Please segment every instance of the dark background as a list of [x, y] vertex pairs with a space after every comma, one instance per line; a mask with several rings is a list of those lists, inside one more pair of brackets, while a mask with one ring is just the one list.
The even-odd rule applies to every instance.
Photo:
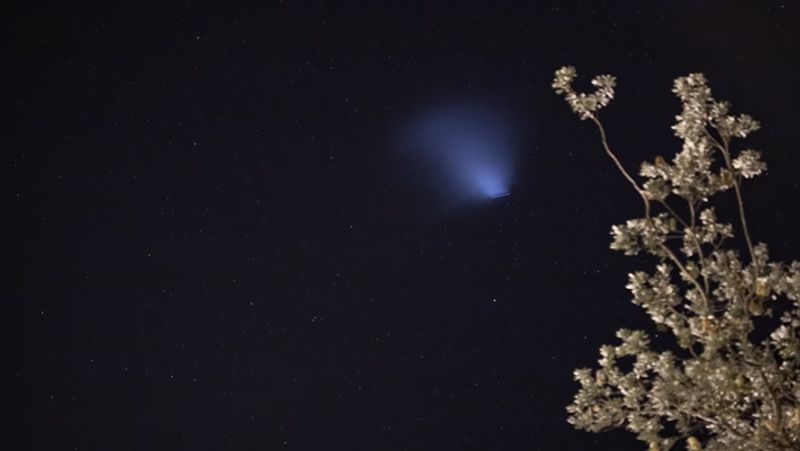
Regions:
[[[6, 177], [8, 290], [3, 299], [11, 352], [3, 381], [20, 403], [17, 428], [7, 440], [29, 450], [123, 450], [422, 449], [535, 450], [644, 449], [628, 433], [591, 434], [571, 429], [564, 410], [577, 388], [570, 375], [574, 368], [594, 365], [598, 345], [611, 341], [617, 327], [646, 327], [647, 321], [625, 291], [626, 272], [653, 264], [608, 251], [610, 225], [640, 214], [638, 200], [604, 155], [591, 124], [581, 122], [549, 88], [553, 69], [573, 63], [584, 77], [609, 72], [619, 76], [618, 99], [602, 114], [612, 142], [629, 168], [657, 154], [669, 156], [681, 146], [669, 129], [680, 105], [670, 92], [672, 78], [694, 71], [706, 72], [718, 97], [762, 121], [764, 127], [746, 144], [763, 150], [770, 172], [745, 187], [754, 237], [770, 243], [776, 259], [799, 258], [797, 210], [799, 193], [800, 9], [792, 2], [668, 1], [664, 2], [544, 2], [264, 2], [166, 2], [159, 6], [130, 2], [72, 2], [55, 6], [21, 2], [3, 7]], [[511, 196], [449, 212], [433, 213], [385, 149], [393, 126], [422, 105], [453, 96], [469, 96], [505, 104], [524, 122], [524, 146]]]

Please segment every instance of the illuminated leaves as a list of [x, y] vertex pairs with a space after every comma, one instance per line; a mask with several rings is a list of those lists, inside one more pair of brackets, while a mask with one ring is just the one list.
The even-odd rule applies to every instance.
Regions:
[[736, 171], [745, 178], [752, 178], [760, 174], [766, 170], [766, 164], [761, 161], [761, 154], [757, 151], [749, 149], [743, 151], [733, 160], [732, 164]]
[[577, 75], [575, 68], [571, 66], [565, 66], [556, 71], [554, 81], [551, 85], [558, 94], [562, 94], [574, 112], [578, 114], [582, 120], [590, 117], [597, 111], [608, 105], [614, 97], [616, 82], [615, 77], [608, 75], [600, 75], [591, 80], [591, 84], [596, 88], [595, 92], [587, 94], [574, 91], [572, 84]]

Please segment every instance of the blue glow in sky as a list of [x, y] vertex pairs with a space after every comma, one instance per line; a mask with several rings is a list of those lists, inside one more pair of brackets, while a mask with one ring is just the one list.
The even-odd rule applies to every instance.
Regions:
[[507, 196], [510, 192], [518, 144], [509, 115], [498, 108], [477, 104], [452, 104], [429, 109], [412, 120], [407, 128], [405, 139], [412, 158], [418, 164], [429, 170], [428, 182], [433, 195], [451, 204], [463, 201], [487, 200]]

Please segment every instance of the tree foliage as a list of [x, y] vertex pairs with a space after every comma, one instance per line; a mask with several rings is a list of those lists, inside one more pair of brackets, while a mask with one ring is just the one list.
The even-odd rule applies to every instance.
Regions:
[[[728, 102], [715, 100], [703, 74], [695, 73], [675, 80], [673, 90], [683, 106], [672, 128], [683, 145], [670, 160], [660, 156], [642, 164], [637, 178], [628, 173], [610, 147], [598, 113], [614, 99], [616, 79], [604, 74], [591, 80], [596, 90], [589, 94], [574, 91], [575, 68], [564, 67], [556, 71], [552, 86], [582, 120], [592, 120], [598, 129], [604, 150], [643, 202], [643, 216], [611, 227], [611, 248], [629, 255], [648, 254], [656, 261], [653, 270], [629, 273], [627, 288], [632, 293], [633, 303], [643, 308], [660, 331], [669, 331], [676, 341], [673, 349], [655, 350], [645, 331], [619, 329], [617, 345], [602, 345], [597, 369], [578, 369], [573, 374], [581, 386], [568, 410], [571, 425], [594, 433], [622, 427], [636, 434], [652, 451], [673, 449], [676, 445], [691, 450], [800, 450], [800, 263], [771, 262], [766, 244], [752, 242], [742, 195], [742, 182], [766, 171], [760, 152], [737, 144], [760, 127], [748, 114], [733, 115]], [[743, 238], [741, 253], [735, 246], [733, 225], [719, 220], [714, 208], [715, 196], [732, 190], [738, 209], [737, 225]]]

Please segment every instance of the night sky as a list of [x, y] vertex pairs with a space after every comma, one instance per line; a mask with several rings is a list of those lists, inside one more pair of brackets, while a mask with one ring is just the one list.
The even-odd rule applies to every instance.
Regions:
[[[608, 249], [610, 225], [640, 215], [640, 201], [604, 154], [591, 123], [581, 122], [549, 87], [554, 69], [567, 64], [577, 66], [583, 90], [598, 72], [618, 75], [618, 98], [601, 113], [612, 145], [634, 173], [641, 160], [674, 153], [681, 145], [669, 128], [680, 106], [669, 90], [674, 77], [705, 71], [716, 95], [764, 124], [747, 144], [763, 151], [770, 173], [744, 186], [753, 236], [770, 244], [775, 259], [800, 259], [797, 210], [800, 193], [800, 9], [796, 3], [708, 1], [634, 2], [322, 2], [253, 2], [162, 2], [149, 8], [138, 2], [74, 2], [58, 6], [20, 2], [2, 7], [4, 62], [3, 143], [7, 273], [3, 299], [9, 348], [3, 383], [13, 394], [14, 433], [4, 440], [29, 450], [545, 450], [643, 450], [629, 433], [593, 434], [572, 430], [564, 411], [577, 389], [571, 370], [596, 364], [598, 345], [613, 342], [616, 328], [649, 326], [624, 287], [629, 270], [652, 268], [652, 259], [625, 257]], [[725, 193], [720, 216], [735, 202]]]

